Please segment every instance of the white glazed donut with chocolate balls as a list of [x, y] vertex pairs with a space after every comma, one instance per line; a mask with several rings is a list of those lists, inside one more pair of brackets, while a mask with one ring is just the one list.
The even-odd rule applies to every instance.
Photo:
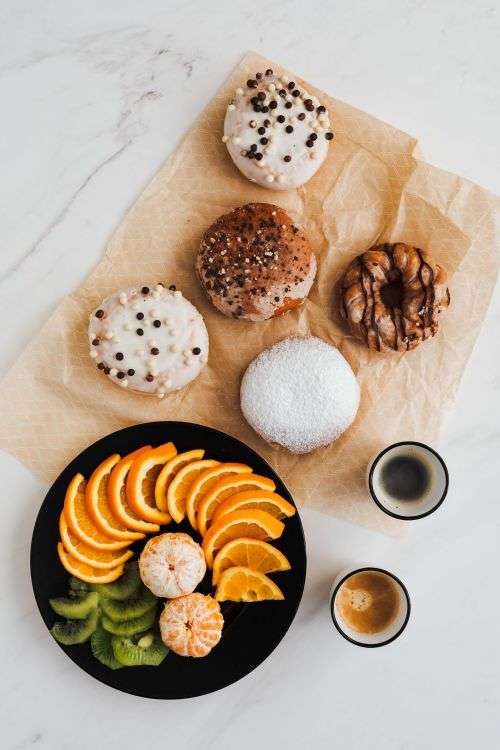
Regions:
[[168, 288], [161, 284], [119, 290], [105, 300], [90, 315], [88, 333], [91, 357], [100, 371], [121, 387], [162, 398], [169, 392], [180, 389], [196, 378], [207, 362], [209, 345], [208, 334], [202, 317], [198, 311], [173, 285]]
[[233, 318], [254, 321], [263, 321], [282, 314], [303, 303], [311, 289], [317, 269], [316, 258], [305, 235], [282, 208], [266, 203], [251, 203], [238, 208], [218, 218], [204, 234], [199, 249], [196, 261], [196, 270], [207, 295], [215, 307], [224, 314]]
[[268, 188], [286, 190], [300, 187], [314, 175], [326, 158], [329, 142], [333, 139], [328, 112], [318, 99], [299, 84], [285, 76], [276, 75], [269, 69], [262, 73], [258, 73], [241, 87], [237, 88], [226, 112], [223, 140], [235, 165], [250, 180]]

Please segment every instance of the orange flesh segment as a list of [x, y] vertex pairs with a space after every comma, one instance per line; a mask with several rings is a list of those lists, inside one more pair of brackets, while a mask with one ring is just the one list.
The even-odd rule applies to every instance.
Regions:
[[186, 511], [191, 526], [196, 530], [198, 530], [196, 515], [199, 503], [204, 495], [208, 494], [218, 481], [232, 474], [252, 473], [252, 468], [244, 464], [232, 463], [222, 463], [216, 468], [206, 470], [197, 478], [190, 489], [186, 498]]
[[120, 460], [119, 454], [113, 454], [99, 465], [90, 477], [87, 487], [86, 494], [86, 501], [87, 509], [95, 524], [102, 532], [115, 539], [122, 540], [134, 540], [143, 538], [144, 535], [137, 532], [128, 531], [125, 526], [117, 521], [110, 509], [107, 497], [107, 486], [109, 479], [109, 475], [112, 469]]
[[167, 495], [168, 487], [170, 483], [180, 469], [187, 464], [193, 461], [202, 459], [205, 453], [204, 449], [196, 449], [189, 451], [180, 453], [167, 462], [162, 468], [157, 478], [154, 491], [155, 501], [157, 508], [163, 512], [168, 511], [168, 500]]
[[69, 527], [73, 533], [83, 542], [96, 549], [109, 550], [107, 551], [122, 549], [129, 545], [130, 541], [118, 541], [101, 532], [87, 512], [86, 499], [85, 501], [87, 483], [81, 474], [77, 474], [72, 480], [68, 486], [66, 493], [64, 507], [64, 514]]
[[170, 515], [166, 512], [158, 510], [155, 501], [155, 488], [157, 479], [163, 468], [176, 454], [176, 447], [170, 442], [156, 448], [152, 448], [133, 462], [126, 480], [126, 495], [128, 504], [132, 509], [142, 520], [157, 524], [168, 524], [171, 520]]

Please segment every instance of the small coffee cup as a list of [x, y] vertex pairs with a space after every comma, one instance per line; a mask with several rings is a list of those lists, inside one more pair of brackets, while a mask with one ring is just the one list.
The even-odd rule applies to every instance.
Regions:
[[330, 610], [333, 622], [339, 633], [349, 642], [362, 647], [372, 648], [387, 645], [399, 637], [405, 629], [410, 617], [411, 606], [409, 593], [403, 582], [392, 573], [381, 568], [370, 566], [346, 568], [336, 577], [331, 590]]
[[403, 520], [415, 520], [430, 515], [442, 504], [447, 494], [449, 483], [449, 474], [444, 460], [434, 449], [420, 442], [404, 441], [389, 446], [377, 454], [367, 466], [367, 486], [372, 499], [383, 512], [395, 518]]

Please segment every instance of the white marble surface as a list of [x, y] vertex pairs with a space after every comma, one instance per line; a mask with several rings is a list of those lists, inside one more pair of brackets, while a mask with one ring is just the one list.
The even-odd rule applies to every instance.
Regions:
[[[297, 71], [337, 96], [419, 136], [422, 149], [433, 163], [467, 176], [500, 194], [498, 162], [500, 46], [498, 2], [410, 1], [272, 2], [227, 0], [212, 2], [57, 0], [4, 0], [0, 7], [1, 195], [0, 317], [3, 322], [0, 370], [4, 372], [62, 298], [82, 279], [100, 256], [105, 242], [123, 214], [244, 51], [253, 48]], [[3, 492], [1, 514], [0, 614], [2, 654], [0, 709], [2, 748], [84, 749], [183, 748], [323, 748], [401, 750], [492, 748], [498, 744], [500, 684], [498, 569], [500, 565], [498, 490], [500, 375], [498, 340], [500, 297], [497, 293], [467, 371], [441, 447], [453, 475], [449, 499], [436, 515], [411, 525], [407, 538], [397, 541], [313, 512], [303, 512], [309, 555], [307, 586], [297, 619], [282, 644], [262, 667], [233, 687], [201, 699], [162, 704], [126, 696], [105, 688], [75, 668], [49, 637], [36, 610], [29, 582], [28, 554], [31, 531], [45, 488], [9, 456], [0, 455]], [[370, 652], [347, 644], [335, 633], [329, 620], [327, 594], [331, 580], [344, 563], [368, 561], [393, 569], [408, 583], [413, 599], [413, 615], [405, 637], [388, 647]]]

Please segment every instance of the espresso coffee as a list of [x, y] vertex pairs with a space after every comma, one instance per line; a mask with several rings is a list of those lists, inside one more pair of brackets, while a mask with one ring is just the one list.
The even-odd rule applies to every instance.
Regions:
[[429, 470], [425, 463], [417, 456], [411, 455], [396, 455], [385, 462], [382, 466], [380, 474], [380, 484], [385, 493], [395, 499], [405, 501], [419, 500], [425, 496], [429, 489], [431, 479]]
[[359, 633], [369, 635], [379, 633], [387, 628], [394, 620], [398, 614], [400, 598], [396, 585], [388, 575], [377, 571], [364, 571], [352, 574], [341, 586], [337, 595], [336, 605], [339, 614], [346, 626]]

